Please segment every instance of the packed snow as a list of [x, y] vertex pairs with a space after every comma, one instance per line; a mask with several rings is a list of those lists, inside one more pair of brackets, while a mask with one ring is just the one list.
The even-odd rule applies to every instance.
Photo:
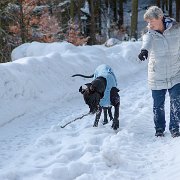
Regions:
[[[141, 41], [137, 42], [124, 42], [111, 47], [105, 47], [104, 45], [86, 46], [77, 47], [65, 42], [59, 43], [41, 43], [35, 42], [23, 44], [15, 49], [12, 53], [13, 62], [6, 63], [0, 65], [0, 98], [0, 180], [178, 180], [180, 176], [180, 138], [172, 138], [168, 130], [169, 114], [169, 98], [167, 93], [166, 104], [166, 110], [167, 128], [165, 137], [157, 138], [154, 135], [155, 131], [153, 121], [151, 92], [147, 84], [147, 62], [140, 62], [137, 57], [141, 47]], [[92, 127], [96, 115], [90, 115], [71, 123], [62, 129], [61, 126], [85, 114], [89, 111], [88, 107], [84, 102], [82, 95], [78, 92], [80, 86], [92, 80], [79, 77], [71, 77], [71, 75], [78, 73], [89, 75], [93, 74], [96, 67], [101, 64], [107, 64], [111, 66], [117, 78], [121, 101], [120, 110], [120, 130], [114, 131], [111, 127], [112, 122], [102, 126], [103, 114], [98, 128]]]

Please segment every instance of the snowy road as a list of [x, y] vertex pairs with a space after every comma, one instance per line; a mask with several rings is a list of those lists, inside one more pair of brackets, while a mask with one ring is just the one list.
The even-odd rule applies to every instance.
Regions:
[[[94, 117], [88, 117], [72, 124], [66, 129], [60, 129], [59, 124], [63, 118], [67, 122], [79, 114], [81, 114], [87, 110], [78, 97], [62, 102], [56, 103], [56, 106], [50, 108], [43, 112], [23, 116], [17, 119], [1, 128], [0, 135], [0, 146], [2, 147], [0, 151], [1, 157], [0, 166], [1, 170], [8, 167], [13, 167], [15, 161], [18, 167], [22, 168], [22, 164], [28, 164], [33, 161], [37, 162], [33, 168], [32, 172], [33, 176], [24, 174], [22, 179], [32, 179], [35, 173], [39, 180], [42, 173], [45, 179], [56, 176], [61, 175], [62, 179], [74, 179], [78, 174], [74, 173], [67, 175], [67, 170], [65, 167], [69, 164], [78, 171], [83, 171], [88, 174], [92, 171], [92, 175], [86, 176], [95, 179], [99, 179], [104, 171], [109, 171], [105, 177], [105, 179], [134, 179], [153, 179], [153, 174], [157, 174], [157, 168], [166, 168], [163, 159], [170, 152], [165, 152], [162, 147], [166, 145], [170, 135], [166, 134], [167, 137], [163, 139], [158, 139], [154, 137], [154, 132], [151, 109], [151, 101], [150, 92], [145, 85], [146, 79], [139, 81], [137, 76], [131, 83], [131, 88], [124, 86], [120, 93], [121, 97], [120, 126], [120, 130], [116, 135], [110, 127], [110, 123], [105, 126], [100, 125], [99, 128], [92, 128]], [[52, 166], [57, 163], [60, 163], [60, 175]], [[88, 169], [99, 169], [96, 173], [97, 178], [95, 178], [93, 170]], [[14, 174], [10, 176], [14, 178], [19, 176]], [[27, 155], [29, 148], [32, 153]], [[58, 141], [59, 134], [61, 136]], [[82, 124], [79, 126], [79, 122]], [[79, 162], [81, 160], [83, 164]], [[86, 161], [86, 167], [84, 164]]]

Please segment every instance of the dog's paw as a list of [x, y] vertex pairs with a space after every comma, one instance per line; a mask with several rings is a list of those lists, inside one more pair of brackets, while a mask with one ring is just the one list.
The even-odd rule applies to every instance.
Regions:
[[117, 130], [119, 127], [119, 121], [117, 119], [115, 122], [114, 120], [111, 127], [113, 128], [113, 130]]
[[102, 125], [103, 124], [104, 125], [108, 123], [108, 121], [103, 121]]
[[99, 122], [95, 121], [93, 127], [98, 127], [98, 123]]
[[114, 129], [112, 130], [116, 130], [120, 127], [116, 125], [111, 127]]

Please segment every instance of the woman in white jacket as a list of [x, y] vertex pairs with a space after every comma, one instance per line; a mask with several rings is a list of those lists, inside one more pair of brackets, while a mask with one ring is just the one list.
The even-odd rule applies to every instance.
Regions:
[[148, 24], [148, 31], [143, 37], [143, 42], [141, 52], [138, 57], [142, 61], [148, 58], [149, 59], [148, 68], [148, 84], [152, 91], [153, 103], [153, 108], [155, 128], [156, 131], [155, 136], [164, 136], [165, 126], [166, 128], [165, 113], [164, 107], [165, 103], [165, 95], [168, 90], [170, 98], [170, 118], [169, 129], [171, 133], [172, 137], [176, 137], [180, 136], [179, 128], [180, 116], [180, 25], [173, 19], [164, 17], [162, 10], [156, 6], [151, 6], [144, 15], [144, 19]]

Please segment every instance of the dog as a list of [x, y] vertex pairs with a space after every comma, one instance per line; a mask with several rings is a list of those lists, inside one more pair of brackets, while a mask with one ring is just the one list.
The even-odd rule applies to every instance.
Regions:
[[[83, 94], [84, 99], [85, 103], [89, 106], [90, 112], [92, 114], [96, 113], [95, 121], [93, 126], [96, 127], [98, 126], [99, 120], [103, 109], [104, 113], [104, 119], [103, 124], [107, 124], [108, 123], [107, 114], [107, 110], [111, 121], [113, 122], [111, 127], [116, 131], [119, 127], [119, 116], [120, 98], [119, 93], [118, 95], [119, 90], [117, 87], [117, 81], [113, 71], [111, 67], [105, 64], [101, 64], [103, 65], [98, 66], [95, 71], [93, 75], [88, 76], [80, 74], [76, 74], [71, 77], [80, 76], [86, 78], [93, 78], [94, 80], [90, 83], [85, 84], [85, 88], [81, 87], [80, 85], [79, 92]], [[114, 106], [114, 117], [112, 116], [111, 107]]]

